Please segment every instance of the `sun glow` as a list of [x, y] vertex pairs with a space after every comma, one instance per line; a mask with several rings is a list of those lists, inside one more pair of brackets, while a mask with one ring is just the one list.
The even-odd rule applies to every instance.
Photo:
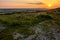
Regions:
[[52, 4], [47, 3], [46, 6], [46, 8], [50, 9], [54, 7], [54, 5]]
[[51, 7], [52, 7], [52, 4], [49, 4], [46, 6]]

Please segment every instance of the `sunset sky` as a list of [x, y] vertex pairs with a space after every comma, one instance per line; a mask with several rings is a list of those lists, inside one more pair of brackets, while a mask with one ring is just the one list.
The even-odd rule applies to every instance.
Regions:
[[53, 8], [60, 7], [60, 0], [0, 0], [0, 8]]

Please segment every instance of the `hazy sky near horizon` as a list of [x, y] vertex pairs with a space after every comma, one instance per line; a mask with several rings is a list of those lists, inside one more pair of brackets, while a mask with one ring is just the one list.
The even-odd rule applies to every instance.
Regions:
[[51, 9], [52, 6], [52, 8], [56, 7], [60, 7], [60, 0], [0, 0], [0, 8], [47, 8], [49, 5]]

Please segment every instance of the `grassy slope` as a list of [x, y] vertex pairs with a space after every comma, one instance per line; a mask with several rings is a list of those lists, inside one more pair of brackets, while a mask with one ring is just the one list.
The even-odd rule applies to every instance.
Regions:
[[[10, 40], [8, 38], [11, 38], [12, 37], [12, 35], [14, 32], [18, 32], [23, 34], [27, 34], [27, 35], [34, 34], [34, 31], [33, 30], [29, 30], [28, 28], [32, 27], [38, 24], [38, 23], [43, 22], [43, 21], [48, 20], [48, 21], [52, 21], [53, 23], [50, 23], [50, 22], [45, 24], [42, 24], [43, 25], [43, 27], [42, 26], [43, 30], [46, 30], [46, 31], [49, 30], [50, 27], [46, 26], [51, 24], [53, 26], [54, 23], [57, 24], [58, 26], [60, 26], [60, 12], [48, 11], [47, 12], [39, 12], [39, 13], [20, 13], [20, 14], [17, 14], [17, 13], [16, 14], [11, 14], [11, 15], [0, 15], [0, 22], [7, 28], [5, 29], [0, 33], [0, 38], [4, 40]], [[53, 27], [58, 29], [60, 29], [60, 27]], [[13, 38], [11, 40], [13, 40]], [[60, 30], [58, 31], [59, 32]], [[47, 30], [46, 30], [47, 29]], [[6, 36], [6, 37], [5, 37]], [[10, 37], [11, 36], [11, 37]]]

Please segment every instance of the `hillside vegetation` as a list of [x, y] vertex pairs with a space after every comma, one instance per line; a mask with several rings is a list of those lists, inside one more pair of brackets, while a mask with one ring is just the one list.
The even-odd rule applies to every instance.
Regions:
[[[44, 40], [59, 40], [57, 37], [59, 36], [57, 36], [58, 34], [60, 35], [59, 33], [60, 33], [60, 10], [56, 9], [56, 10], [48, 10], [49, 11], [37, 12], [37, 13], [25, 13], [23, 12], [23, 13], [16, 13], [15, 12], [11, 14], [0, 14], [0, 22], [3, 25], [3, 27], [5, 27], [6, 28], [0, 31], [0, 40], [41, 40], [44, 39]], [[16, 38], [13, 37], [14, 35], [18, 35], [16, 33], [19, 33], [20, 34], [20, 36], [19, 36]], [[25, 35], [22, 38], [21, 35]], [[33, 35], [33, 37], [31, 37], [31, 35]], [[35, 34], [36, 36], [34, 36]], [[29, 39], [30, 36], [30, 39]], [[42, 37], [40, 38], [40, 37]], [[42, 31], [41, 30], [42, 30]], [[41, 31], [41, 32], [40, 32]], [[41, 35], [42, 35], [42, 36]], [[44, 36], [44, 37], [43, 37]]]

